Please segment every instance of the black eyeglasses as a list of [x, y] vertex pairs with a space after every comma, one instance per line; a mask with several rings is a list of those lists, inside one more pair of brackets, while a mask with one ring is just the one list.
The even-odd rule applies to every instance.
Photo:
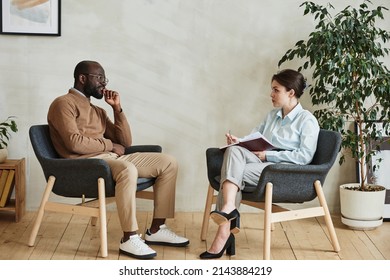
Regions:
[[97, 79], [99, 82], [107, 84], [109, 81], [105, 76], [96, 74], [84, 73], [82, 74], [91, 76], [96, 77], [97, 77]]

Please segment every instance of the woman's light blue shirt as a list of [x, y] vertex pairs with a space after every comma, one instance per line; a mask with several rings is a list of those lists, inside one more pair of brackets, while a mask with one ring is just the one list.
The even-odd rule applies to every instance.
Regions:
[[318, 121], [311, 112], [303, 109], [299, 102], [296, 107], [284, 118], [282, 116], [282, 111], [280, 108], [272, 110], [266, 117], [262, 123], [251, 131], [252, 133], [258, 131], [264, 135], [272, 144], [283, 151], [266, 151], [266, 158], [268, 162], [285, 162], [303, 165], [308, 164], [311, 162], [317, 147], [317, 143], [319, 131]]

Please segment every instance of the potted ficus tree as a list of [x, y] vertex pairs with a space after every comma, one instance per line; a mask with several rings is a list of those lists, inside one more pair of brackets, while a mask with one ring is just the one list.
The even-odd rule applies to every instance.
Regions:
[[7, 148], [10, 137], [11, 132], [16, 132], [18, 131], [16, 122], [15, 121], [13, 116], [9, 117], [4, 121], [0, 123], [0, 163], [2, 163], [7, 159], [8, 153]]
[[[389, 49], [383, 46], [390, 40], [390, 33], [378, 26], [388, 9], [383, 6], [370, 8], [373, 4], [367, 0], [358, 5], [348, 6], [337, 13], [331, 4], [324, 6], [307, 1], [300, 5], [304, 8], [304, 15], [312, 15], [316, 24], [308, 39], [298, 41], [292, 49], [288, 50], [279, 62], [279, 66], [284, 62], [296, 59], [302, 63], [298, 70], [307, 69], [311, 71], [313, 80], [309, 93], [313, 104], [319, 108], [314, 112], [322, 128], [339, 131], [342, 136], [342, 151], [340, 159], [340, 164], [344, 163], [347, 152], [357, 162], [359, 183], [347, 184], [340, 187], [340, 196], [342, 220], [344, 224], [354, 228], [365, 229], [374, 228], [382, 224], [382, 220], [386, 187], [373, 184], [367, 174], [369, 170], [375, 170], [379, 167], [380, 159], [373, 162], [373, 157], [378, 151], [384, 135], [389, 135], [390, 103], [390, 73], [384, 62], [389, 55]], [[380, 206], [378, 210], [372, 209], [368, 204], [371, 197], [379, 195], [379, 201], [373, 202], [375, 206]], [[353, 198], [348, 196], [358, 196], [357, 205], [353, 205]], [[352, 204], [352, 210], [347, 209], [345, 203]], [[356, 210], [361, 211], [355, 215]]]

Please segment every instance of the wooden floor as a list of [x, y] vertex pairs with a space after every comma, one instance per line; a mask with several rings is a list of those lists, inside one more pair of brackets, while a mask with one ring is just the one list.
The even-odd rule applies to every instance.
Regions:
[[[19, 223], [14, 223], [13, 216], [5, 213], [0, 213], [0, 260], [49, 260], [53, 259], [72, 260], [88, 259], [89, 260], [102, 259], [99, 254], [99, 226], [91, 226], [88, 218], [81, 216], [74, 216], [66, 214], [46, 213], [34, 247], [28, 247], [27, 243], [36, 213], [27, 213]], [[333, 252], [324, 220], [320, 218], [313, 218], [295, 221], [277, 223], [272, 234], [271, 258], [275, 260], [390, 260], [390, 222], [385, 222], [381, 227], [371, 231], [353, 231], [341, 224], [339, 216], [333, 218], [341, 248], [339, 253]], [[168, 220], [166, 224], [178, 233], [190, 239], [190, 245], [186, 248], [175, 248], [160, 246], [152, 246], [158, 253], [156, 259], [173, 260], [197, 260], [199, 254], [208, 248], [216, 231], [216, 226], [211, 220], [207, 241], [200, 241], [200, 234], [202, 219], [202, 213], [177, 213], [175, 219]], [[221, 259], [244, 260], [253, 260], [262, 259], [263, 221], [262, 213], [243, 213], [241, 220], [241, 231], [236, 237], [236, 255], [231, 257], [224, 255]], [[121, 230], [116, 212], [109, 212], [107, 216], [108, 222], [108, 259], [115, 259], [128, 260], [132, 258], [119, 254], [118, 249], [118, 244], [121, 237]], [[151, 213], [141, 212], [138, 216], [140, 234], [144, 232], [151, 219]]]

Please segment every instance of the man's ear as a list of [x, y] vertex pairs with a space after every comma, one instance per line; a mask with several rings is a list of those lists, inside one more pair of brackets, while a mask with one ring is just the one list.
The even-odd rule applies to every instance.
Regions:
[[78, 82], [81, 84], [85, 84], [87, 78], [86, 75], [82, 74], [81, 73], [78, 77]]

